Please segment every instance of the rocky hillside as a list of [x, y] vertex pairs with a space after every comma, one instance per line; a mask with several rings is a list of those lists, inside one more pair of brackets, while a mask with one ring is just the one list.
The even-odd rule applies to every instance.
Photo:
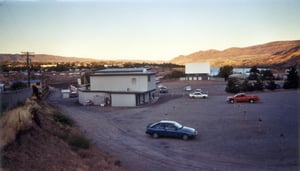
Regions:
[[272, 42], [264, 44], [241, 48], [231, 48], [223, 50], [224, 51], [214, 50], [200, 51], [185, 56], [183, 55], [177, 57], [171, 60], [172, 63], [184, 65], [185, 63], [198, 62], [209, 62], [213, 66], [222, 66], [226, 65], [239, 66], [255, 66], [253, 65], [262, 66], [276, 65], [283, 66], [289, 66], [294, 64], [300, 61], [300, 40], [293, 41], [280, 41]]

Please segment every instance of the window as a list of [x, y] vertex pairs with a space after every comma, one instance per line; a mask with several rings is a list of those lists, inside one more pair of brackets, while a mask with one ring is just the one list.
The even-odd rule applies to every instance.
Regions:
[[152, 81], [151, 80], [151, 76], [149, 74], [148, 76], [148, 82]]
[[166, 125], [165, 129], [170, 130], [176, 130], [176, 127], [172, 124], [166, 124]]
[[135, 85], [136, 83], [136, 78], [132, 78], [131, 82], [133, 82], [131, 83]]
[[164, 129], [164, 124], [160, 123], [159, 123], [155, 125], [154, 124], [153, 128], [158, 129]]

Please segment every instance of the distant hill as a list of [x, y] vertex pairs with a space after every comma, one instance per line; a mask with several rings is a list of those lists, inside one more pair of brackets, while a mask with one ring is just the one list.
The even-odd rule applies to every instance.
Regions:
[[211, 66], [222, 66], [226, 65], [239, 66], [266, 66], [275, 65], [284, 67], [293, 65], [300, 62], [300, 40], [296, 40], [292, 41], [279, 41], [258, 45], [241, 48], [236, 47], [223, 50], [224, 51], [214, 50], [200, 51], [185, 56], [183, 55], [176, 57], [171, 60], [172, 63], [183, 65], [186, 63], [197, 62], [210, 62]]
[[[42, 54], [35, 54], [31, 57], [30, 57], [32, 62], [80, 62], [86, 62], [97, 61], [97, 59], [87, 58], [68, 57], [64, 57], [60, 56], [43, 54]], [[11, 62], [24, 62], [26, 61], [26, 57], [21, 55], [22, 54], [0, 54], [0, 62], [10, 61]]]
[[[31, 57], [31, 62], [49, 63], [54, 62], [54, 63], [63, 62], [107, 62], [115, 64], [127, 63], [131, 62], [132, 63], [163, 63], [167, 61], [161, 61], [141, 60], [132, 60], [128, 59], [120, 60], [104, 60], [91, 58], [71, 57], [66, 57], [54, 55], [42, 54], [35, 54]], [[26, 57], [21, 54], [1, 54], [0, 52], [0, 62], [7, 62], [5, 61], [14, 62], [26, 62]]]

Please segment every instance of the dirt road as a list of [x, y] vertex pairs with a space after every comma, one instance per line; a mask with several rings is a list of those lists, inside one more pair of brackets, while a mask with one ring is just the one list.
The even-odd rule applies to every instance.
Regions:
[[[261, 97], [261, 102], [253, 104], [229, 104], [225, 102], [226, 94], [219, 83], [213, 85], [205, 84], [197, 85], [207, 90], [210, 95], [208, 99], [190, 99], [182, 89], [183, 84], [165, 83], [170, 89], [170, 93], [162, 95], [156, 104], [133, 108], [117, 108], [94, 106], [82, 106], [77, 103], [77, 99], [61, 99], [59, 91], [53, 90], [48, 99], [50, 103], [58, 105], [75, 120], [82, 130], [101, 148], [112, 154], [121, 161], [121, 165], [130, 170], [250, 170], [299, 170], [299, 107], [298, 109], [300, 91], [287, 91], [255, 93]], [[187, 126], [198, 129], [199, 135], [196, 139], [187, 141], [165, 138], [153, 139], [145, 134], [145, 128], [148, 123], [159, 121], [163, 119], [175, 120]]]

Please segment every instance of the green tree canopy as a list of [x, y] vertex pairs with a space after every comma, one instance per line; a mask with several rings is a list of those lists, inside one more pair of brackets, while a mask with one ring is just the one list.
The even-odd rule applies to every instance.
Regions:
[[225, 81], [228, 79], [229, 75], [233, 74], [233, 67], [228, 65], [221, 67], [220, 68], [218, 76], [222, 77], [226, 80]]

